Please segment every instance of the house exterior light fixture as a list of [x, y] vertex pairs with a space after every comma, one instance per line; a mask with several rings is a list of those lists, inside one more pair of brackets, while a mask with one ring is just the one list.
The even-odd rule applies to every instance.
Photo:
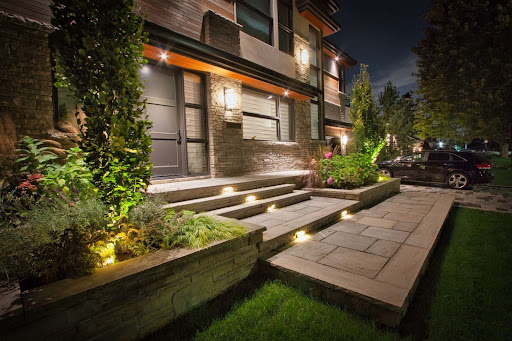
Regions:
[[285, 97], [289, 95], [289, 91], [287, 89], [286, 91], [285, 89], [284, 94]]
[[337, 62], [339, 59], [339, 57], [337, 55], [334, 60]]
[[343, 145], [346, 145], [348, 142], [348, 137], [347, 135], [343, 135], [341, 138], [341, 141]]
[[160, 59], [164, 61], [168, 58], [168, 56], [166, 52], [162, 52], [160, 56]]
[[309, 61], [309, 57], [308, 52], [306, 49], [301, 49], [300, 52], [300, 56], [302, 65], [306, 65]]
[[225, 88], [224, 92], [224, 96], [225, 106], [226, 110], [233, 110], [236, 104], [236, 95], [233, 89], [229, 88]]

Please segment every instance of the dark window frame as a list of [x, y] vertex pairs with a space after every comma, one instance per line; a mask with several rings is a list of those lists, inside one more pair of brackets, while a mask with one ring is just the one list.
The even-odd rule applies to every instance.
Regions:
[[[278, 13], [277, 17], [278, 21], [278, 37], [279, 41], [278, 46], [279, 50], [290, 55], [294, 56], [294, 43], [293, 20], [293, 5], [292, 0], [278, 0]], [[281, 4], [287, 8], [288, 12], [289, 26], [287, 26], [279, 21], [279, 4]], [[279, 32], [279, 30], [283, 30], [288, 36], [288, 43], [290, 48], [289, 51], [284, 51], [281, 47], [281, 42]]]
[[[276, 121], [277, 140], [273, 140], [257, 139], [257, 141], [292, 142], [296, 142], [295, 129], [295, 119], [294, 100], [287, 97], [289, 109], [289, 135], [293, 138], [289, 139], [283, 140], [281, 136], [281, 115], [280, 108], [281, 100], [282, 96], [251, 87], [247, 86], [243, 86], [242, 93], [244, 88], [245, 89], [263, 94], [263, 95], [275, 97], [276, 101], [276, 116], [271, 116], [255, 113], [244, 111], [242, 111], [243, 116], [246, 116], [264, 119], [268, 119]], [[245, 140], [253, 140], [251, 139], [244, 139]], [[243, 103], [242, 106], [243, 109]]]
[[323, 74], [319, 71], [321, 71], [321, 60], [322, 56], [320, 55], [321, 45], [321, 36], [320, 31], [313, 26], [309, 24], [309, 35], [313, 31], [316, 37], [316, 44], [313, 46], [308, 38], [308, 43], [310, 54], [312, 48], [316, 56], [317, 65], [313, 65], [311, 62], [311, 56], [309, 56], [310, 60], [310, 71], [309, 82], [311, 86], [311, 70], [315, 71], [317, 75], [317, 84], [313, 86], [317, 88], [321, 87], [321, 78]]
[[[274, 42], [273, 35], [274, 28], [273, 17], [269, 15], [271, 14], [269, 13], [265, 13], [244, 0], [237, 0], [235, 5], [241, 4], [251, 11], [252, 11], [268, 20], [269, 24], [268, 41], [264, 41], [255, 36], [255, 38], [264, 42], [272, 46], [274, 46]], [[238, 11], [235, 7], [236, 18], [236, 22], [239, 23], [238, 12]], [[272, 1], [270, 0], [266, 0], [269, 1], [269, 12], [271, 9]], [[252, 35], [247, 32], [244, 31], [244, 27], [242, 27], [242, 31], [252, 36]]]

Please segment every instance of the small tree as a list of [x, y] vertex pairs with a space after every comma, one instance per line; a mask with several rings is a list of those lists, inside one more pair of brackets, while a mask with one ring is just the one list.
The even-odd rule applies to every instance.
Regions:
[[52, 23], [57, 29], [55, 33], [55, 41], [57, 69], [57, 79], [56, 86], [69, 88], [85, 114], [85, 122], [80, 122], [82, 133], [80, 145], [87, 154], [86, 161], [93, 172], [93, 181], [98, 188], [103, 199], [111, 205], [111, 210], [117, 214], [125, 215], [129, 209], [141, 199], [140, 190], [147, 187], [152, 168], [149, 158], [151, 150], [151, 139], [147, 133], [152, 124], [145, 117], [145, 103], [139, 99], [144, 88], [138, 77], [138, 70], [143, 61], [143, 44], [146, 39], [143, 29], [143, 19], [133, 13], [134, 0], [54, 0], [51, 6], [53, 15]]
[[369, 74], [367, 70], [367, 65], [361, 64], [359, 77], [354, 77], [353, 84], [352, 97], [349, 115], [353, 123], [353, 132], [356, 151], [365, 153], [370, 155], [374, 161], [384, 145], [385, 128], [382, 119], [379, 115], [379, 109], [375, 101], [372, 97], [372, 92]]

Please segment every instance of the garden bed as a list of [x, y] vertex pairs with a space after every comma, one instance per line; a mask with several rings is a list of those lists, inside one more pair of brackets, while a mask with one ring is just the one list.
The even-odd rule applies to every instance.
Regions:
[[74, 279], [66, 279], [24, 292], [22, 296], [18, 295], [3, 295], [1, 304], [0, 328], [9, 333], [3, 337], [16, 340], [29, 339], [36, 335], [42, 339], [92, 339], [130, 339], [139, 338], [160, 328], [178, 316], [207, 301], [248, 276], [255, 266], [258, 255], [257, 244], [262, 241], [262, 234], [265, 228], [258, 225], [243, 223], [247, 230], [247, 236], [213, 243], [208, 247], [194, 250], [184, 248], [167, 250], [162, 250], [99, 269], [92, 275]]
[[391, 178], [384, 181], [371, 185], [355, 189], [345, 189], [323, 188], [305, 188], [303, 189], [312, 192], [314, 196], [336, 198], [341, 199], [356, 200], [360, 202], [358, 209], [367, 208], [400, 192], [400, 178]]

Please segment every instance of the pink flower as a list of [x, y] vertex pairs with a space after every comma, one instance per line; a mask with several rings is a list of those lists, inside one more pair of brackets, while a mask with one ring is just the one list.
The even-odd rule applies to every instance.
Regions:
[[332, 185], [334, 182], [334, 178], [333, 177], [329, 177], [327, 180], [327, 184], [330, 185]]
[[332, 159], [333, 154], [331, 153], [333, 152], [329, 152], [324, 155], [326, 159]]

